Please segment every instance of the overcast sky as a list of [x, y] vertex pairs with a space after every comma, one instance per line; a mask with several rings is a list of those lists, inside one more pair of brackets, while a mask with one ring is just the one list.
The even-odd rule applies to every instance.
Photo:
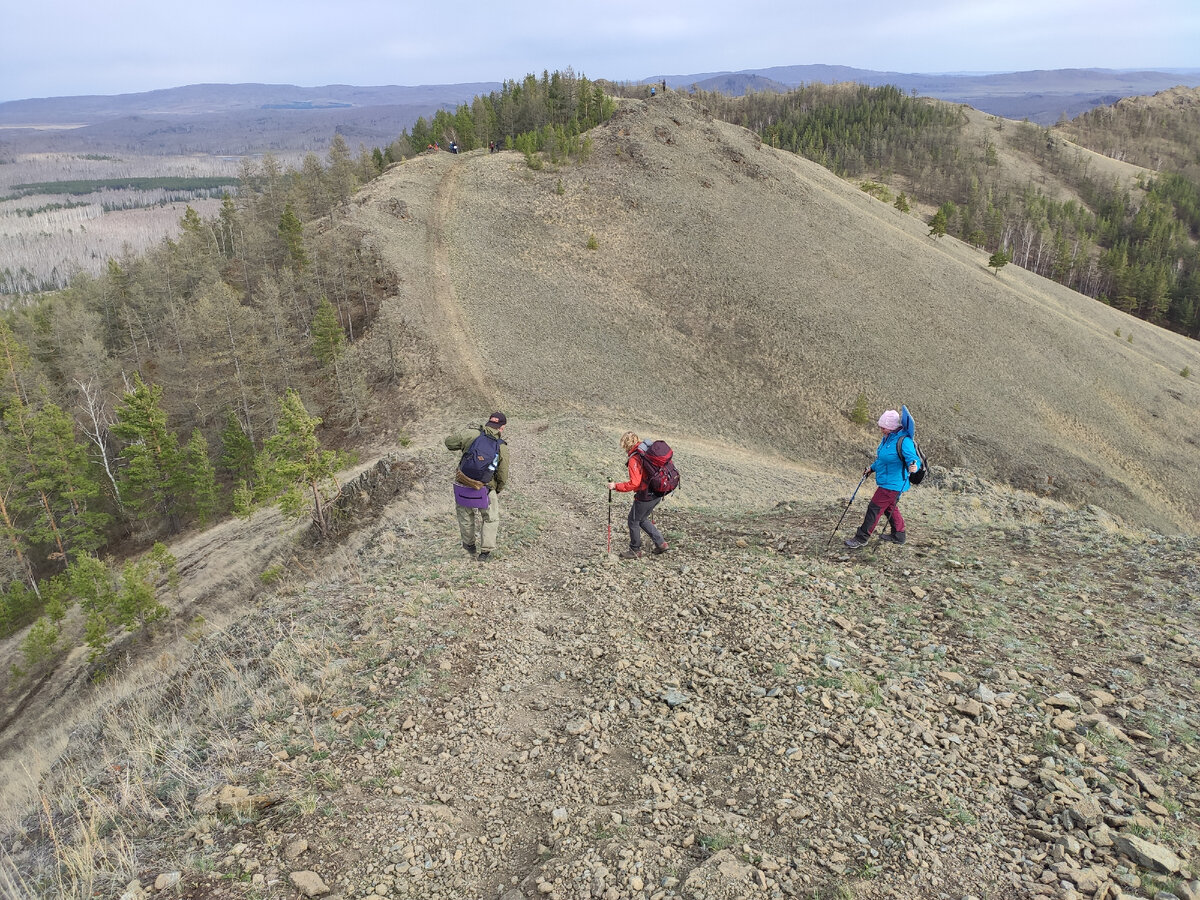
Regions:
[[58, 0], [1, 0], [0, 5], [0, 100], [83, 94], [116, 94], [207, 82], [256, 82], [297, 84], [414, 85], [504, 80], [569, 66], [589, 77], [622, 80], [802, 64], [831, 64], [907, 73], [1008, 71], [1056, 68], [1200, 68], [1200, 0], [732, 0], [559, 2], [550, 4], [430, 0], [211, 0], [184, 4], [152, 0]]

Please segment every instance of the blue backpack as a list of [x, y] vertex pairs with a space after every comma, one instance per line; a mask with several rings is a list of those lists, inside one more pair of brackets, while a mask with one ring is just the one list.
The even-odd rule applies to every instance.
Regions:
[[506, 443], [501, 439], [490, 435], [481, 428], [481, 433], [471, 444], [463, 455], [459, 465], [459, 471], [468, 478], [487, 485], [492, 481], [499, 462], [500, 445]]
[[[924, 479], [927, 472], [927, 458], [915, 441], [915, 422], [906, 406], [902, 406], [901, 415], [901, 434], [896, 443], [897, 452], [903, 465], [905, 474], [911, 485], [919, 485]], [[913, 440], [913, 445], [916, 450], [920, 467], [917, 472], [909, 473], [908, 466], [911, 461], [904, 459], [902, 446], [905, 435]]]

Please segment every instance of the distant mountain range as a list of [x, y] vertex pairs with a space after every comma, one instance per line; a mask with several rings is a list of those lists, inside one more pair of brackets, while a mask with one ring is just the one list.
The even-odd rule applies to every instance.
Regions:
[[350, 145], [385, 146], [423, 115], [429, 117], [440, 108], [455, 106], [502, 87], [499, 82], [442, 85], [365, 87], [346, 85], [309, 86], [257, 84], [201, 84], [132, 94], [44, 98], [0, 103], [0, 152], [76, 151], [107, 152], [244, 154], [267, 151], [284, 152], [326, 148], [333, 133], [341, 133]]
[[[384, 146], [423, 116], [470, 101], [474, 96], [501, 89], [500, 81], [441, 85], [401, 86], [202, 84], [131, 94], [30, 99], [0, 103], [0, 154], [38, 151], [244, 154], [266, 151], [284, 152], [326, 148], [332, 134], [341, 133], [350, 145]], [[697, 88], [735, 95], [753, 91], [784, 91], [804, 83], [856, 82], [873, 85], [893, 84], [905, 91], [967, 104], [991, 114], [1049, 124], [1125, 97], [1151, 94], [1177, 85], [1200, 86], [1200, 70], [1130, 71], [1099, 69], [1063, 69], [980, 75], [896, 73], [826, 65], [804, 65], [646, 78], [643, 83], [664, 82], [675, 89]]]
[[1200, 69], [1130, 71], [1106, 69], [1064, 69], [985, 74], [911, 74], [825, 65], [798, 65], [715, 73], [647, 78], [644, 83], [665, 82], [673, 88], [686, 89], [692, 87], [733, 95], [762, 90], [786, 91], [802, 84], [856, 82], [877, 86], [889, 84], [908, 92], [972, 106], [984, 112], [1008, 118], [1025, 119], [1044, 125], [1054, 124], [1063, 115], [1070, 119], [1095, 107], [1111, 104], [1124, 97], [1148, 95], [1177, 86], [1200, 87]]

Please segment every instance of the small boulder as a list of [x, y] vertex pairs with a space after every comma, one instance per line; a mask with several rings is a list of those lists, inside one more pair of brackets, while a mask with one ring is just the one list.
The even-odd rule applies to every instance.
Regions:
[[1136, 862], [1141, 867], [1158, 873], [1171, 875], [1179, 872], [1183, 864], [1182, 860], [1170, 850], [1130, 834], [1119, 833], [1113, 836], [1116, 849]]
[[329, 893], [329, 889], [320, 877], [315, 872], [307, 871], [290, 872], [289, 879], [292, 885], [305, 897], [319, 897]]
[[179, 871], [161, 874], [155, 879], [154, 888], [155, 892], [159, 892], [173, 888], [180, 882], [182, 875]]

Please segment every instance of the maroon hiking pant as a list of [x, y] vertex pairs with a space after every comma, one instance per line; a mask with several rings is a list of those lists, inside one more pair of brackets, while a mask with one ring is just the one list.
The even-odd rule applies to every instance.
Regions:
[[903, 533], [905, 529], [905, 524], [898, 508], [898, 503], [901, 492], [878, 487], [871, 499], [862, 525], [857, 530], [856, 535], [859, 540], [864, 542], [868, 539], [878, 523], [881, 516], [886, 516], [891, 526], [893, 533]]

